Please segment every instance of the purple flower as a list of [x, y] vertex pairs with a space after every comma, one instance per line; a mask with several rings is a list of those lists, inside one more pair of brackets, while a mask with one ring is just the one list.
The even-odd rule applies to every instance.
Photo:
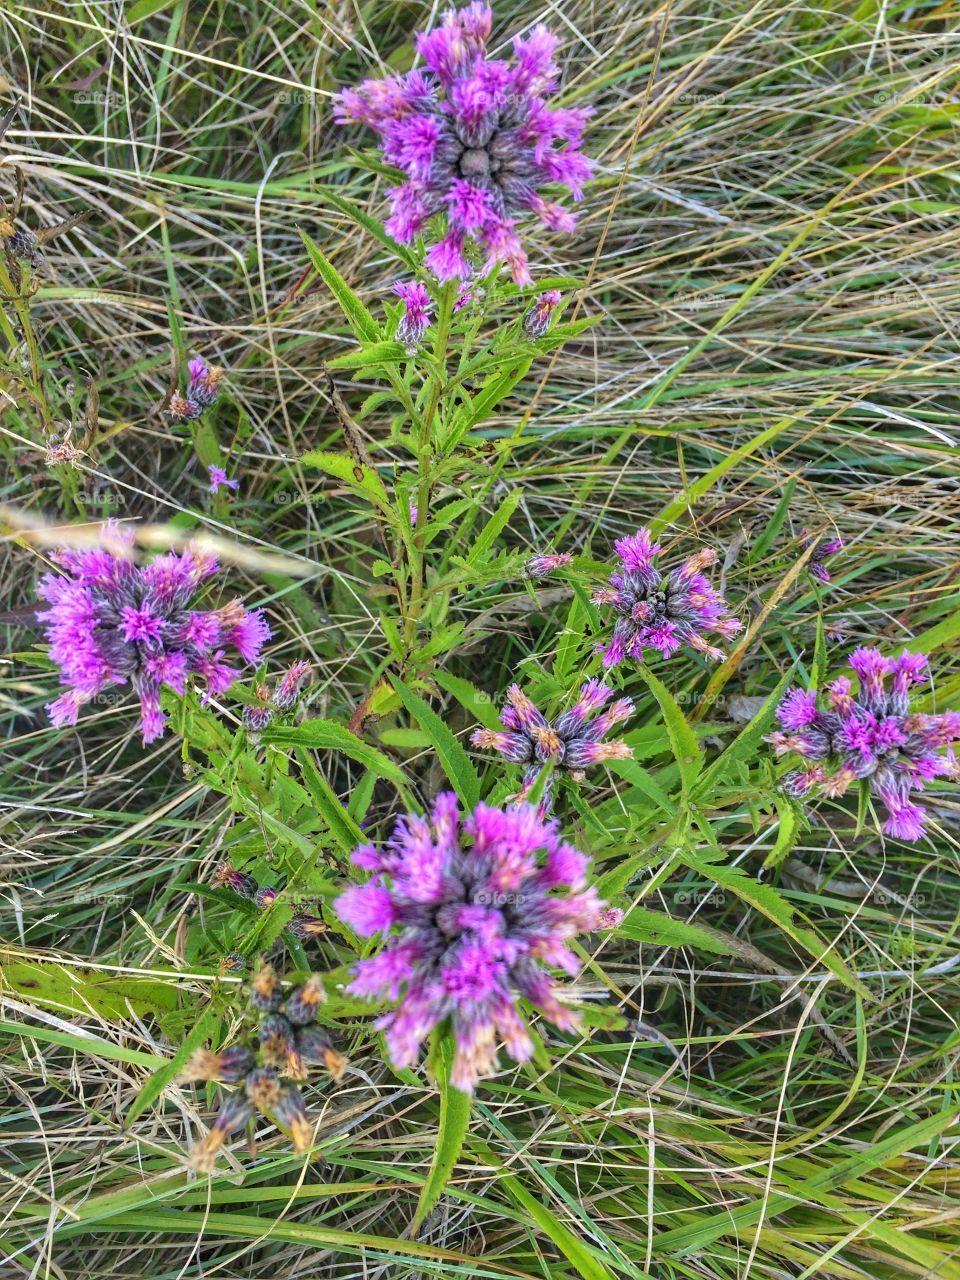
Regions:
[[235, 479], [228, 479], [225, 470], [215, 465], [211, 465], [208, 467], [211, 483], [208, 491], [213, 494], [218, 493], [221, 487], [226, 487], [233, 491], [237, 491], [239, 487], [239, 481]]
[[529, 1059], [534, 1047], [517, 1005], [518, 994], [535, 1006], [556, 1026], [567, 1031], [578, 1026], [577, 1014], [559, 1003], [549, 965], [574, 976], [580, 964], [565, 943], [579, 932], [595, 929], [601, 904], [586, 883], [587, 857], [559, 838], [557, 823], [541, 821], [532, 805], [506, 811], [481, 804], [463, 822], [453, 793], [439, 794], [429, 818], [411, 814], [400, 819], [384, 851], [363, 845], [352, 857], [355, 864], [375, 874], [367, 884], [348, 888], [334, 904], [340, 918], [363, 937], [398, 929], [379, 954], [358, 962], [350, 989], [354, 994], [400, 1002], [375, 1025], [384, 1031], [391, 1059], [398, 1068], [414, 1066], [421, 1045], [433, 1029], [449, 1018], [456, 1045], [451, 1082], [465, 1093], [496, 1068], [498, 1040], [518, 1063]]
[[539, 295], [534, 304], [525, 314], [523, 320], [524, 333], [530, 338], [535, 340], [544, 336], [549, 328], [553, 313], [562, 298], [562, 294], [556, 290], [549, 290]]
[[953, 757], [951, 744], [960, 736], [960, 714], [949, 711], [937, 715], [909, 712], [909, 691], [914, 684], [927, 680], [927, 656], [905, 652], [891, 660], [872, 648], [858, 648], [848, 659], [859, 680], [859, 692], [853, 696], [850, 680], [843, 676], [828, 685], [825, 710], [818, 709], [818, 693], [792, 688], [778, 707], [777, 717], [784, 730], [768, 735], [777, 755], [798, 754], [807, 762], [808, 768], [787, 774], [781, 784], [785, 792], [799, 799], [818, 786], [827, 797], [841, 797], [853, 783], [865, 781], [888, 812], [882, 830], [905, 841], [917, 841], [924, 835], [925, 809], [911, 801], [911, 792], [923, 790], [925, 783], [939, 777], [960, 780], [960, 769]]
[[[831, 576], [824, 562], [841, 550], [845, 543], [838, 537], [817, 543], [807, 566], [810, 574], [822, 582], [828, 584], [831, 580]], [[803, 550], [807, 550], [816, 541], [806, 528], [800, 530], [800, 545]]]
[[618, 615], [610, 643], [599, 647], [605, 668], [616, 666], [628, 656], [642, 662], [645, 647], [657, 650], [667, 659], [684, 644], [712, 658], [722, 658], [722, 651], [707, 641], [706, 634], [713, 632], [728, 640], [742, 628], [740, 622], [729, 614], [729, 606], [701, 571], [715, 562], [716, 556], [712, 550], [704, 549], [687, 558], [679, 567], [663, 574], [654, 562], [661, 549], [647, 529], [640, 529], [637, 534], [617, 540], [614, 545], [620, 560], [620, 569], [610, 575], [610, 585], [594, 592], [595, 603], [613, 606]]
[[163, 735], [165, 720], [159, 701], [163, 684], [182, 694], [189, 675], [197, 676], [211, 695], [225, 692], [239, 672], [226, 661], [226, 649], [234, 648], [244, 662], [254, 663], [270, 632], [261, 610], [247, 611], [237, 599], [217, 610], [201, 611], [191, 607], [200, 585], [219, 569], [214, 559], [194, 550], [161, 555], [141, 568], [129, 556], [134, 531], [109, 521], [103, 530], [103, 546], [97, 549], [60, 551], [54, 559], [66, 572], [42, 576], [37, 593], [52, 606], [36, 616], [45, 624], [51, 659], [60, 667], [60, 682], [70, 690], [47, 707], [54, 725], [76, 724], [79, 708], [108, 686], [130, 682], [140, 701], [144, 745]]
[[427, 67], [399, 77], [364, 81], [358, 90], [343, 89], [334, 105], [336, 119], [370, 126], [380, 135], [385, 161], [405, 173], [407, 181], [389, 192], [393, 214], [386, 222], [387, 231], [403, 244], [411, 241], [433, 215], [446, 214], [446, 235], [428, 251], [427, 264], [439, 279], [468, 278], [472, 271], [464, 252], [468, 241], [479, 245], [487, 254], [485, 271], [502, 261], [508, 264], [517, 284], [531, 283], [527, 259], [516, 229], [516, 216], [530, 210], [549, 228], [570, 232], [576, 221], [566, 209], [543, 198], [539, 189], [552, 184], [565, 185], [577, 201], [592, 167], [579, 148], [590, 109], [552, 108], [546, 102], [558, 90], [557, 67], [552, 59], [559, 40], [539, 25], [526, 38], [515, 37], [513, 64], [486, 56], [492, 22], [491, 8], [476, 1], [459, 10], [448, 10], [437, 28], [418, 36], [417, 49]]
[[547, 576], [559, 568], [571, 562], [573, 558], [572, 553], [537, 553], [526, 561], [524, 568], [525, 573], [530, 577], [539, 579]]
[[432, 304], [429, 294], [424, 285], [418, 282], [410, 283], [398, 282], [393, 285], [393, 290], [402, 300], [405, 310], [400, 319], [396, 333], [396, 340], [404, 346], [408, 354], [413, 355], [420, 344], [429, 324], [429, 314]]
[[269, 726], [273, 716], [273, 709], [271, 705], [270, 689], [266, 684], [259, 684], [255, 688], [256, 703], [244, 705], [242, 713], [242, 724], [252, 735], [257, 735]]
[[189, 382], [185, 397], [178, 392], [172, 394], [169, 405], [169, 412], [175, 421], [185, 421], [194, 420], [215, 402], [220, 390], [224, 372], [222, 368], [208, 365], [201, 357], [194, 357], [188, 363]]
[[625, 913], [621, 908], [615, 907], [608, 907], [601, 912], [596, 926], [600, 930], [612, 930], [617, 928], [622, 924]]
[[285, 712], [293, 707], [302, 688], [308, 679], [311, 671], [310, 664], [304, 660], [298, 660], [291, 664], [280, 680], [273, 698], [273, 703], [277, 710]]
[[[635, 709], [631, 699], [621, 699], [599, 715], [614, 692], [602, 682], [591, 680], [582, 685], [578, 699], [572, 708], [550, 723], [515, 683], [507, 691], [507, 705], [500, 715], [505, 731], [477, 729], [470, 738], [473, 745], [496, 750], [511, 762], [526, 765], [519, 800], [524, 801], [546, 764], [553, 762], [555, 772], [563, 772], [574, 781], [583, 781], [585, 767], [608, 760], [631, 758], [633, 751], [624, 741], [603, 742], [602, 738], [617, 724], [627, 719]], [[553, 774], [547, 780], [538, 811], [543, 818], [549, 810]]]

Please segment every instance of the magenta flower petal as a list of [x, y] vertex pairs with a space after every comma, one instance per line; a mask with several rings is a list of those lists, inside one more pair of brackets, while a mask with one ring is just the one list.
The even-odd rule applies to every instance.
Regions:
[[101, 532], [102, 547], [92, 550], [66, 550], [55, 557], [65, 574], [46, 574], [38, 581], [38, 595], [51, 606], [36, 615], [45, 626], [51, 657], [60, 669], [60, 680], [70, 691], [48, 706], [53, 724], [76, 724], [78, 708], [108, 686], [130, 683], [140, 699], [142, 736], [145, 744], [163, 735], [165, 719], [160, 704], [161, 685], [183, 694], [188, 675], [204, 678], [211, 693], [224, 692], [239, 672], [225, 661], [224, 645], [235, 648], [243, 660], [253, 662], [270, 631], [259, 610], [248, 612], [237, 601], [221, 610], [203, 612], [190, 609], [198, 588], [218, 568], [213, 560], [191, 550], [159, 556], [150, 564], [139, 568], [128, 555], [133, 533], [109, 522]]
[[927, 656], [905, 653], [893, 660], [868, 647], [855, 649], [848, 659], [859, 680], [859, 691], [853, 695], [851, 681], [844, 676], [830, 683], [820, 710], [816, 691], [790, 690], [777, 709], [777, 718], [788, 732], [775, 732], [767, 736], [777, 755], [796, 754], [803, 758], [807, 768], [787, 773], [780, 784], [785, 793], [800, 799], [818, 787], [826, 797], [843, 796], [855, 782], [866, 782], [888, 813], [882, 829], [888, 834], [910, 842], [921, 839], [925, 830], [925, 810], [910, 799], [911, 793], [938, 777], [958, 778], [950, 745], [960, 737], [960, 717], [950, 711], [938, 715], [910, 712], [909, 688], [927, 679]]
[[531, 211], [549, 228], [568, 233], [574, 226], [573, 214], [539, 193], [547, 185], [564, 185], [578, 201], [592, 167], [580, 149], [589, 109], [552, 107], [547, 103], [557, 91], [556, 38], [541, 25], [515, 42], [513, 62], [488, 57], [487, 46], [492, 27], [491, 9], [485, 4], [476, 3], [446, 12], [434, 29], [417, 37], [417, 51], [427, 68], [403, 76], [364, 81], [357, 89], [344, 89], [335, 100], [334, 115], [339, 122], [363, 124], [379, 134], [385, 160], [403, 173], [405, 181], [388, 194], [393, 208], [385, 227], [397, 240], [408, 244], [433, 215], [446, 214], [446, 233], [428, 249], [427, 265], [440, 280], [466, 279], [473, 273], [464, 249], [470, 241], [487, 252], [486, 270], [505, 262], [518, 285], [531, 282], [527, 257], [514, 225], [517, 218]]
[[452, 793], [438, 796], [429, 818], [410, 815], [398, 821], [392, 838], [378, 858], [368, 846], [355, 861], [377, 866], [383, 878], [347, 889], [335, 903], [337, 914], [360, 933], [396, 928], [379, 954], [358, 962], [350, 989], [354, 994], [398, 1000], [396, 1007], [378, 1020], [395, 1066], [414, 1066], [422, 1044], [434, 1027], [449, 1019], [457, 1046], [452, 1075], [455, 1086], [470, 1093], [479, 1079], [495, 1070], [500, 1042], [516, 1061], [526, 1061], [533, 1048], [516, 1003], [517, 992], [529, 998], [555, 1024], [566, 1029], [576, 1025], [576, 1016], [557, 1000], [557, 983], [546, 965], [571, 973], [579, 966], [566, 944], [577, 932], [595, 929], [602, 908], [593, 890], [584, 887], [589, 859], [559, 838], [555, 822], [544, 822], [530, 804], [506, 811], [481, 804], [463, 820]]

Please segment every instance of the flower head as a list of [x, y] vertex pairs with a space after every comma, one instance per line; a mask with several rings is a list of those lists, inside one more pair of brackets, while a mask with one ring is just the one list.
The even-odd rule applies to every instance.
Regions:
[[491, 8], [476, 0], [464, 8], [447, 10], [438, 26], [418, 37], [417, 50], [427, 67], [401, 76], [363, 82], [357, 90], [343, 89], [334, 106], [337, 120], [367, 125], [380, 135], [385, 161], [404, 172], [406, 180], [389, 192], [393, 212], [386, 224], [388, 232], [403, 243], [410, 242], [433, 215], [446, 214], [446, 235], [428, 251], [427, 265], [440, 279], [467, 278], [472, 271], [464, 250], [469, 241], [487, 253], [486, 270], [499, 262], [507, 262], [518, 285], [531, 282], [527, 259], [516, 228], [516, 217], [531, 211], [549, 228], [570, 231], [575, 219], [564, 207], [541, 196], [543, 186], [564, 184], [577, 201], [592, 167], [580, 149], [589, 109], [549, 107], [548, 100], [557, 90], [556, 38], [540, 25], [513, 42], [514, 61], [489, 58], [486, 48], [492, 25]]
[[209, 492], [215, 494], [219, 492], [220, 488], [225, 487], [233, 491], [239, 490], [239, 481], [235, 479], [228, 479], [226, 472], [223, 468], [215, 465], [210, 465], [208, 469], [210, 478]]
[[219, 569], [214, 559], [192, 550], [161, 555], [145, 566], [137, 567], [131, 557], [133, 530], [109, 521], [102, 531], [102, 546], [96, 549], [64, 550], [54, 558], [65, 572], [41, 577], [37, 593], [52, 606], [36, 616], [45, 623], [51, 658], [60, 668], [60, 681], [70, 690], [47, 707], [54, 725], [76, 724], [79, 708], [108, 686], [130, 682], [140, 701], [144, 745], [163, 735], [165, 720], [159, 701], [162, 685], [183, 694], [188, 675], [198, 677], [211, 695], [225, 692], [239, 672], [225, 660], [227, 649], [235, 650], [243, 662], [254, 663], [270, 632], [261, 610], [248, 611], [236, 600], [217, 610], [199, 610], [193, 607], [199, 587]]
[[479, 1078], [495, 1071], [499, 1041], [518, 1063], [530, 1058], [534, 1045], [517, 1007], [517, 995], [529, 1000], [557, 1027], [570, 1030], [578, 1025], [576, 1014], [558, 1001], [556, 985], [547, 965], [575, 975], [580, 963], [565, 943], [579, 932], [595, 929], [601, 904], [586, 883], [587, 857], [559, 838], [557, 823], [542, 821], [530, 804], [506, 811], [481, 804], [463, 820], [453, 793], [438, 795], [429, 818], [411, 814], [398, 821], [391, 840], [382, 851], [368, 845], [356, 851], [352, 861], [375, 874], [366, 884], [349, 888], [334, 904], [339, 916], [364, 937], [397, 930], [378, 954], [357, 963], [350, 990], [357, 995], [398, 1001], [397, 1007], [378, 1020], [395, 1066], [408, 1068], [416, 1063], [419, 1047], [434, 1028], [449, 1019], [456, 1044], [451, 1080], [456, 1088], [471, 1093]]
[[224, 374], [223, 369], [217, 366], [210, 366], [200, 357], [194, 357], [189, 362], [188, 368], [189, 380], [186, 394], [175, 393], [170, 397], [169, 412], [174, 421], [193, 421], [215, 402], [220, 390]]
[[529, 577], [538, 579], [548, 576], [559, 568], [570, 563], [573, 559], [572, 553], [536, 553], [525, 562], [524, 571]]
[[814, 691], [790, 689], [776, 712], [782, 729], [767, 737], [778, 755], [795, 754], [803, 758], [808, 767], [786, 774], [780, 785], [787, 794], [799, 798], [819, 787], [827, 797], [841, 797], [854, 783], [865, 781], [873, 795], [879, 799], [888, 813], [882, 829], [888, 834], [907, 841], [917, 841], [925, 834], [925, 808], [912, 802], [911, 795], [939, 776], [958, 779], [951, 744], [960, 737], [960, 714], [948, 711], [937, 715], [910, 712], [909, 691], [914, 684], [926, 681], [927, 656], [905, 652], [893, 660], [870, 648], [858, 648], [848, 659], [860, 683], [855, 696], [849, 679], [843, 676], [830, 684], [823, 699]]
[[525, 314], [523, 320], [524, 333], [531, 339], [538, 339], [544, 336], [549, 328], [553, 313], [563, 296], [556, 290], [549, 290], [540, 294], [533, 305]]
[[800, 529], [800, 544], [803, 551], [814, 545], [814, 549], [807, 566], [809, 573], [823, 583], [830, 583], [831, 575], [824, 562], [840, 551], [844, 545], [843, 541], [840, 537], [818, 541], [811, 535], [807, 529]]
[[215, 1054], [205, 1048], [194, 1052], [180, 1079], [192, 1081], [216, 1081], [240, 1086], [236, 1093], [227, 1095], [209, 1132], [192, 1148], [191, 1163], [201, 1171], [212, 1172], [216, 1155], [228, 1135], [249, 1123], [258, 1110], [288, 1132], [298, 1154], [311, 1146], [313, 1131], [300, 1090], [282, 1084], [282, 1076], [299, 1081], [308, 1080], [310, 1064], [322, 1064], [335, 1080], [339, 1080], [347, 1064], [315, 1022], [324, 987], [315, 974], [288, 996], [284, 1005], [281, 982], [269, 966], [260, 966], [252, 980], [252, 1003], [260, 1015], [255, 1047], [239, 1044]]
[[401, 299], [404, 305], [404, 311], [400, 319], [396, 333], [396, 340], [406, 348], [408, 354], [413, 355], [419, 346], [429, 325], [429, 314], [432, 304], [429, 294], [424, 285], [417, 282], [412, 283], [396, 282], [392, 289]]
[[[548, 721], [515, 683], [507, 690], [507, 704], [500, 716], [505, 730], [477, 729], [470, 738], [474, 746], [496, 750], [508, 760], [526, 766], [520, 797], [521, 801], [527, 796], [546, 765], [552, 762], [555, 772], [563, 772], [574, 781], [582, 781], [586, 767], [608, 760], [631, 758], [633, 751], [624, 741], [603, 742], [603, 738], [615, 725], [625, 720], [633, 713], [634, 705], [630, 699], [620, 699], [603, 712], [614, 691], [600, 681], [590, 680], [583, 684], [577, 702], [552, 722]], [[539, 810], [542, 818], [549, 810], [552, 774], [547, 780]]]
[[705, 638], [711, 631], [728, 640], [742, 628], [740, 622], [730, 615], [727, 603], [701, 571], [715, 562], [715, 553], [707, 548], [695, 553], [675, 569], [664, 572], [654, 563], [661, 549], [647, 529], [640, 529], [637, 534], [619, 539], [614, 544], [620, 560], [620, 568], [611, 574], [608, 587], [600, 588], [593, 596], [595, 603], [612, 606], [617, 615], [611, 640], [599, 649], [605, 667], [615, 667], [628, 656], [642, 662], [645, 649], [652, 648], [668, 658], [684, 644], [713, 658], [722, 657], [722, 651]]

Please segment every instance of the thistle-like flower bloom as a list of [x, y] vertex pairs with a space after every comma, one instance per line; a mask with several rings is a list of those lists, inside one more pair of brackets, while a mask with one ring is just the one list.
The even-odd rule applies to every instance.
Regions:
[[600, 914], [597, 925], [598, 930], [610, 931], [618, 928], [623, 921], [625, 912], [620, 908], [616, 907], [607, 907]]
[[419, 346], [430, 323], [429, 316], [432, 304], [429, 294], [425, 286], [418, 282], [408, 283], [398, 282], [393, 285], [393, 290], [401, 299], [404, 305], [404, 312], [400, 319], [396, 333], [396, 340], [404, 346], [408, 354], [413, 355]]
[[213, 494], [217, 494], [223, 486], [235, 492], [239, 489], [239, 481], [235, 479], [229, 479], [224, 469], [215, 465], [210, 465], [208, 469], [211, 482], [207, 490]]
[[842, 677], [829, 684], [825, 700], [827, 710], [818, 709], [818, 692], [793, 688], [786, 694], [776, 713], [783, 730], [768, 736], [778, 755], [798, 753], [810, 767], [786, 775], [781, 784], [786, 793], [799, 798], [818, 786], [826, 797], [841, 797], [853, 783], [863, 780], [888, 811], [883, 832], [906, 841], [917, 841], [925, 834], [925, 808], [912, 802], [910, 793], [923, 790], [925, 783], [941, 776], [960, 781], [960, 767], [954, 758], [951, 744], [960, 737], [960, 714], [949, 711], [939, 714], [911, 713], [909, 705], [911, 686], [927, 680], [927, 656], [904, 651], [897, 659], [886, 658], [875, 649], [862, 647], [850, 654], [849, 663], [858, 677], [859, 691], [854, 697], [849, 678]]
[[548, 576], [561, 567], [573, 561], [573, 553], [536, 553], [525, 562], [524, 571], [528, 577], [539, 579]]
[[707, 641], [706, 635], [713, 632], [728, 640], [742, 628], [740, 622], [730, 615], [727, 603], [701, 571], [716, 561], [715, 551], [704, 549], [692, 555], [677, 568], [664, 573], [653, 563], [661, 549], [647, 529], [640, 529], [637, 534], [616, 540], [614, 545], [620, 560], [620, 569], [610, 575], [610, 586], [595, 591], [594, 603], [613, 606], [618, 615], [610, 643], [599, 646], [604, 667], [615, 667], [628, 656], [642, 662], [645, 648], [657, 650], [667, 659], [684, 644], [712, 658], [722, 658], [722, 650]]
[[586, 767], [608, 760], [631, 758], [633, 751], [624, 741], [602, 742], [603, 737], [617, 724], [627, 719], [635, 709], [631, 699], [621, 699], [598, 715], [613, 695], [613, 690], [601, 682], [590, 680], [582, 685], [577, 702], [552, 722], [548, 721], [518, 685], [512, 684], [507, 692], [507, 704], [500, 715], [505, 731], [495, 731], [483, 728], [476, 730], [470, 739], [474, 746], [496, 750], [510, 762], [527, 765], [519, 799], [523, 802], [546, 765], [553, 763], [554, 772], [547, 778], [539, 809], [542, 818], [549, 810], [553, 779], [557, 771], [564, 773], [574, 781], [583, 781]]
[[309, 678], [311, 669], [309, 662], [302, 660], [297, 660], [290, 665], [278, 684], [273, 700], [274, 705], [278, 711], [283, 712], [289, 711], [294, 705], [303, 687]]
[[538, 339], [544, 336], [549, 329], [553, 313], [562, 298], [562, 294], [556, 290], [548, 290], [539, 295], [534, 304], [525, 314], [523, 320], [523, 328], [526, 335], [532, 339]]
[[481, 804], [462, 822], [455, 794], [439, 794], [429, 817], [409, 815], [398, 820], [391, 840], [382, 852], [367, 844], [353, 853], [352, 862], [375, 875], [365, 884], [349, 888], [335, 901], [336, 912], [361, 937], [398, 930], [379, 954], [358, 963], [349, 990], [356, 995], [400, 1002], [375, 1024], [384, 1031], [391, 1059], [398, 1068], [414, 1066], [420, 1046], [433, 1029], [449, 1018], [456, 1044], [451, 1080], [458, 1089], [471, 1093], [479, 1078], [496, 1070], [498, 1039], [517, 1062], [528, 1060], [534, 1046], [516, 1004], [517, 994], [532, 1003], [556, 1026], [567, 1031], [579, 1025], [577, 1015], [558, 1001], [555, 981], [546, 966], [555, 966], [574, 976], [580, 964], [565, 943], [579, 932], [594, 930], [601, 904], [585, 880], [589, 859], [559, 837], [557, 823], [541, 821], [532, 805], [506, 811]]
[[260, 1015], [256, 1049], [240, 1043], [216, 1054], [204, 1048], [194, 1053], [181, 1076], [182, 1081], [211, 1081], [242, 1086], [239, 1091], [226, 1097], [210, 1130], [191, 1152], [191, 1164], [200, 1171], [212, 1173], [217, 1155], [228, 1135], [246, 1126], [258, 1110], [289, 1133], [298, 1154], [310, 1149], [313, 1131], [300, 1090], [280, 1083], [282, 1075], [301, 1082], [309, 1078], [308, 1065], [322, 1065], [335, 1080], [341, 1079], [346, 1063], [314, 1021], [324, 996], [322, 982], [315, 974], [288, 996], [284, 1006], [281, 982], [271, 968], [263, 966], [254, 973], [251, 983], [251, 1002]]
[[175, 421], [185, 421], [194, 420], [215, 402], [220, 390], [224, 374], [223, 368], [208, 365], [201, 357], [193, 357], [188, 364], [189, 382], [185, 397], [178, 392], [172, 394], [169, 405], [169, 412]]
[[[830, 583], [831, 575], [824, 562], [840, 551], [844, 545], [843, 540], [838, 537], [818, 542], [807, 565], [809, 573], [823, 583]], [[800, 530], [801, 549], [806, 550], [816, 541], [806, 528]]]
[[216, 610], [204, 611], [192, 607], [200, 585], [219, 570], [215, 560], [197, 551], [163, 554], [141, 568], [129, 556], [134, 530], [107, 522], [99, 549], [63, 550], [54, 557], [65, 573], [43, 575], [37, 593], [52, 606], [36, 616], [45, 623], [51, 658], [60, 668], [60, 681], [70, 690], [47, 707], [54, 725], [76, 724], [79, 708], [109, 685], [130, 683], [140, 700], [143, 743], [147, 744], [163, 735], [165, 720], [160, 703], [160, 689], [165, 685], [181, 695], [191, 674], [203, 682], [209, 694], [223, 694], [239, 673], [226, 662], [225, 649], [233, 648], [245, 664], [255, 662], [270, 632], [261, 610], [247, 611], [237, 599]]
[[544, 198], [539, 190], [547, 184], [563, 184], [577, 201], [592, 168], [580, 149], [589, 109], [550, 108], [546, 101], [558, 90], [557, 69], [553, 57], [559, 40], [540, 25], [526, 38], [514, 38], [514, 64], [487, 57], [486, 48], [492, 25], [491, 8], [477, 1], [461, 9], [446, 11], [439, 27], [418, 37], [417, 48], [428, 69], [381, 80], [367, 80], [356, 90], [343, 90], [333, 108], [338, 121], [364, 123], [380, 135], [385, 160], [405, 173], [407, 181], [389, 192], [393, 213], [386, 223], [387, 231], [403, 244], [411, 241], [433, 215], [446, 213], [446, 235], [428, 251], [427, 266], [441, 280], [469, 278], [472, 270], [463, 250], [470, 239], [487, 251], [486, 269], [507, 262], [518, 285], [532, 281], [516, 226], [516, 216], [530, 210], [551, 230], [572, 231], [575, 219], [565, 208]]

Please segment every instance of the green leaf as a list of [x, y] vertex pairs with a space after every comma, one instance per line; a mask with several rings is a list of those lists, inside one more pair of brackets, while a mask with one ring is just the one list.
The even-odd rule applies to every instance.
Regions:
[[673, 696], [663, 683], [645, 665], [640, 664], [637, 670], [656, 697], [663, 715], [671, 748], [678, 764], [681, 780], [681, 788], [684, 795], [692, 791], [704, 768], [704, 756], [696, 735]]
[[369, 311], [308, 235], [300, 227], [299, 232], [315, 269], [321, 278], [337, 299], [358, 341], [364, 344], [378, 342], [382, 336], [380, 328]]
[[542, 1201], [528, 1191], [515, 1176], [500, 1174], [497, 1179], [497, 1186], [525, 1209], [533, 1221], [553, 1242], [573, 1266], [577, 1274], [585, 1280], [612, 1280], [612, 1274], [594, 1255], [590, 1248], [563, 1223], [555, 1215]]
[[455, 1051], [452, 1033], [434, 1031], [428, 1065], [438, 1085], [440, 1093], [440, 1110], [439, 1125], [429, 1172], [422, 1188], [412, 1224], [412, 1233], [416, 1234], [448, 1183], [460, 1154], [469, 1125], [472, 1097], [451, 1085], [450, 1077]]
[[300, 766], [304, 782], [319, 813], [342, 851], [350, 853], [365, 841], [358, 825], [341, 803], [330, 785], [319, 771], [305, 748], [298, 746], [293, 749]]
[[732, 766], [743, 761], [752, 760], [759, 746], [785, 690], [795, 672], [792, 666], [781, 678], [776, 687], [765, 700], [762, 706], [736, 737], [702, 775], [691, 792], [695, 798], [708, 797], [716, 784], [732, 776]]
[[647, 944], [670, 947], [692, 946], [717, 954], [734, 954], [734, 949], [719, 935], [699, 926], [675, 919], [660, 912], [634, 907], [616, 929], [617, 935]]
[[471, 811], [480, 800], [480, 781], [475, 769], [462, 745], [444, 721], [414, 692], [410, 689], [397, 676], [391, 676], [391, 682], [408, 711], [431, 737], [442, 768], [462, 801]]
[[503, 729], [498, 713], [490, 697], [465, 680], [444, 671], [433, 672], [433, 677], [439, 685], [453, 696], [484, 727], [495, 730]]
[[356, 760], [381, 777], [396, 784], [402, 788], [406, 786], [406, 778], [399, 766], [380, 751], [366, 743], [346, 728], [334, 722], [322, 719], [308, 719], [298, 725], [269, 727], [261, 733], [264, 743], [280, 746], [338, 751]]
[[511, 518], [522, 496], [522, 492], [519, 488], [511, 491], [506, 497], [480, 533], [466, 557], [467, 564], [475, 564], [481, 561]]
[[165, 1065], [151, 1075], [128, 1109], [125, 1119], [125, 1127], [129, 1127], [140, 1114], [152, 1105], [162, 1092], [181, 1070], [195, 1050], [206, 1040], [210, 1038], [219, 1022], [219, 1017], [212, 1008], [208, 1007], [202, 1013], [173, 1058]]
[[804, 923], [800, 915], [773, 886], [760, 883], [749, 875], [735, 868], [700, 861], [684, 851], [681, 856], [686, 865], [762, 913], [840, 980], [844, 985], [872, 1003], [877, 999], [873, 994], [853, 973], [846, 964], [824, 939]]
[[345, 454], [320, 451], [312, 451], [303, 455], [301, 460], [304, 465], [315, 467], [353, 487], [361, 491], [393, 520], [395, 515], [383, 482], [377, 471]]
[[395, 241], [386, 231], [382, 222], [372, 217], [351, 201], [333, 192], [329, 186], [322, 186], [319, 193], [321, 199], [346, 215], [403, 262], [413, 272], [418, 271], [422, 265], [411, 250]]

